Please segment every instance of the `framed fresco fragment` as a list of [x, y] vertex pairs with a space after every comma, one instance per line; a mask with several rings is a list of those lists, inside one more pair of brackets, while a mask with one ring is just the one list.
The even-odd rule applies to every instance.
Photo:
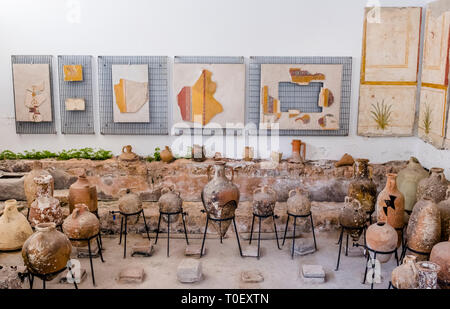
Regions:
[[64, 77], [64, 81], [82, 81], [83, 79], [83, 72], [82, 65], [76, 64], [78, 65], [64, 65], [63, 67]]
[[[417, 7], [379, 7], [365, 9], [360, 85], [358, 117], [358, 135], [367, 136], [409, 136], [413, 134], [415, 114], [420, 33], [421, 17], [422, 8]], [[372, 14], [375, 9], [378, 14]]]
[[114, 122], [150, 122], [149, 103], [148, 70], [148, 65], [112, 65], [113, 100], [114, 98], [113, 111]]
[[175, 101], [173, 105], [173, 122], [175, 128], [206, 128], [210, 129], [243, 128], [245, 120], [245, 64], [241, 63], [185, 63], [175, 62], [174, 67], [173, 80]]

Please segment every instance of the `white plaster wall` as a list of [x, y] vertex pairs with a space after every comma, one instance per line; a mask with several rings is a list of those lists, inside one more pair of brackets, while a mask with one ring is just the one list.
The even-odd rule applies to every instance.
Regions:
[[[354, 0], [339, 1], [333, 0], [223, 0], [94, 0], [2, 0], [0, 11], [0, 150], [9, 149], [15, 151], [31, 149], [47, 149], [55, 151], [76, 147], [102, 147], [118, 154], [123, 145], [132, 144], [137, 153], [143, 155], [152, 153], [154, 148], [168, 144], [179, 145], [179, 138], [172, 136], [141, 136], [85, 135], [19, 135], [15, 133], [11, 67], [10, 56], [14, 54], [89, 55], [166, 55], [171, 57], [178, 55], [263, 56], [353, 56], [353, 66], [350, 133], [348, 137], [307, 137], [301, 138], [308, 144], [307, 157], [311, 159], [337, 159], [346, 151], [357, 157], [366, 157], [375, 162], [384, 162], [389, 160], [406, 159], [411, 155], [417, 155], [426, 167], [437, 166], [450, 167], [448, 151], [438, 151], [414, 137], [402, 138], [363, 138], [356, 135], [363, 11], [366, 4], [378, 3], [384, 6], [424, 6], [428, 0], [396, 0], [376, 1]], [[240, 137], [236, 143], [226, 143], [226, 156], [241, 156], [244, 140]], [[292, 137], [280, 137], [278, 148], [288, 157], [290, 153]], [[58, 95], [55, 95], [55, 104], [57, 131], [60, 131]], [[220, 138], [208, 139], [207, 144], [215, 144]], [[262, 156], [267, 156], [269, 147], [263, 147]], [[169, 100], [173, 99], [172, 86], [169, 80], [170, 89]], [[96, 131], [99, 132], [98, 118], [95, 114]], [[78, 19], [74, 9], [78, 7], [80, 14]], [[97, 93], [94, 85], [94, 98], [97, 103]]]

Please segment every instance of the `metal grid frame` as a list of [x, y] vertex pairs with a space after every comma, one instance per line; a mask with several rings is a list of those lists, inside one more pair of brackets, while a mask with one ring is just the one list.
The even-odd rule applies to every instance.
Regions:
[[[53, 81], [53, 68], [52, 61], [53, 57], [50, 55], [11, 55], [11, 64], [49, 64], [50, 92], [51, 100], [52, 122], [29, 122], [15, 121], [17, 134], [56, 134], [55, 121], [56, 116], [54, 106]], [[15, 100], [15, 95], [13, 94], [14, 98], [14, 112], [16, 111], [15, 107], [17, 103]], [[14, 94], [14, 81], [13, 83], [13, 92]], [[13, 73], [13, 67], [12, 70]]]
[[[95, 134], [94, 122], [93, 82], [92, 56], [88, 56], [58, 55], [59, 92], [60, 108], [61, 122], [61, 132], [64, 134]], [[64, 65], [82, 65], [83, 69], [83, 81], [64, 81], [64, 73], [63, 69]], [[83, 98], [85, 101], [85, 111], [70, 111], [66, 110], [65, 101], [68, 98]]]
[[[251, 56], [249, 63], [249, 69], [247, 81], [247, 98], [246, 123], [253, 123], [259, 128], [260, 114], [261, 64], [343, 64], [341, 91], [341, 100], [339, 126], [339, 130], [272, 130], [258, 129], [260, 135], [267, 134], [277, 134], [283, 136], [347, 136], [349, 132], [350, 112], [351, 85], [352, 69], [352, 57], [282, 57], [260, 56]], [[257, 134], [257, 132], [247, 131], [251, 134]]]
[[[168, 57], [164, 56], [98, 56], [98, 73], [100, 130], [101, 134], [120, 135], [168, 135]], [[149, 96], [149, 103], [150, 122], [146, 123], [118, 123], [113, 121], [112, 64], [148, 64]]]
[[[174, 63], [199, 64], [244, 64], [244, 56], [174, 56]], [[177, 128], [173, 128], [174, 135], [181, 135], [185, 134], [192, 135], [202, 135], [206, 136], [217, 135], [242, 135], [243, 129], [233, 129], [220, 128], [216, 129], [212, 128]], [[172, 101], [172, 108], [176, 108], [175, 107]]]

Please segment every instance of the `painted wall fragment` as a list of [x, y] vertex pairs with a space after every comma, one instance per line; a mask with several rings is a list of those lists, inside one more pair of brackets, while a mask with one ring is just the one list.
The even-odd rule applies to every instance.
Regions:
[[85, 109], [85, 100], [82, 98], [67, 98], [65, 101], [65, 107], [67, 111], [84, 111]]
[[64, 65], [63, 67], [64, 77], [64, 81], [82, 81], [83, 79], [83, 74], [82, 65]]

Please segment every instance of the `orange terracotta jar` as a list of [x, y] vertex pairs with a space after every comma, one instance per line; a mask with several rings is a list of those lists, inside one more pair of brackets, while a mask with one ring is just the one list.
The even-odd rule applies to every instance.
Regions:
[[138, 155], [133, 152], [132, 150], [132, 146], [131, 145], [127, 145], [122, 148], [122, 153], [119, 157], [119, 160], [126, 161], [135, 161], [139, 159]]
[[70, 214], [74, 209], [76, 204], [83, 204], [87, 205], [90, 211], [93, 212], [97, 211], [98, 205], [97, 193], [96, 186], [92, 186], [88, 180], [85, 173], [79, 176], [77, 181], [70, 186], [69, 191], [69, 204]]
[[[66, 218], [62, 226], [64, 234], [70, 239], [87, 239], [94, 236], [98, 234], [100, 230], [100, 223], [97, 217], [89, 211], [89, 208], [84, 204], [76, 204], [74, 210], [71, 215]], [[72, 246], [78, 247], [87, 246], [87, 241], [72, 241]]]
[[292, 156], [289, 160], [290, 162], [295, 163], [303, 163], [306, 159], [306, 144], [304, 143], [300, 140], [293, 140], [291, 144], [292, 146]]

